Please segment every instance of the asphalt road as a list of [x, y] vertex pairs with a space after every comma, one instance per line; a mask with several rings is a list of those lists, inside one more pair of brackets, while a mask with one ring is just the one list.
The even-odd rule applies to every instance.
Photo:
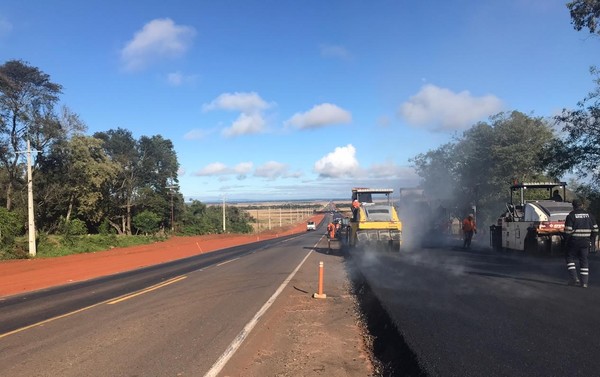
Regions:
[[199, 376], [205, 375], [273, 296], [322, 236], [322, 232], [311, 232], [302, 235], [267, 241], [207, 254], [133, 272], [25, 295], [16, 296], [0, 302], [0, 375], [5, 376]]
[[404, 250], [400, 254], [384, 253], [353, 253], [353, 261], [359, 268], [374, 293], [378, 297], [409, 347], [415, 353], [421, 367], [429, 376], [595, 376], [600, 372], [600, 358], [597, 354], [597, 346], [600, 341], [600, 258], [596, 255], [591, 256], [590, 289], [566, 286], [567, 276], [564, 258], [525, 255], [521, 253], [498, 253], [485, 248], [466, 250], [455, 247], [443, 249], [424, 249]]

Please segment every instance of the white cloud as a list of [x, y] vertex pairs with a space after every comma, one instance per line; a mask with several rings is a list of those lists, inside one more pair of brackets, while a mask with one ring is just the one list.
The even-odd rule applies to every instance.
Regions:
[[272, 106], [264, 100], [255, 92], [245, 93], [237, 93], [224, 93], [220, 95], [215, 99], [209, 103], [202, 105], [203, 111], [221, 110], [232, 111], [237, 111], [241, 112], [237, 119], [230, 126], [222, 130], [222, 135], [226, 137], [233, 137], [248, 134], [255, 134], [263, 132], [266, 127], [266, 121], [262, 112]]
[[188, 132], [184, 135], [184, 139], [187, 140], [198, 140], [203, 139], [212, 133], [213, 132], [209, 130], [199, 129], [192, 129], [192, 130]]
[[328, 45], [324, 44], [320, 46], [320, 52], [322, 57], [329, 58], [333, 58], [345, 60], [349, 60], [353, 57], [351, 55], [345, 47], [337, 45]]
[[261, 166], [257, 167], [254, 174], [255, 176], [260, 177], [266, 178], [270, 180], [273, 180], [279, 177], [287, 175], [288, 165], [274, 161], [269, 161]]
[[502, 110], [503, 105], [500, 99], [492, 95], [477, 97], [472, 96], [468, 90], [456, 93], [448, 89], [438, 87], [428, 83], [415, 95], [406, 102], [402, 104], [399, 110], [399, 115], [412, 125], [424, 127], [434, 131], [457, 130], [468, 128], [478, 121], [488, 117]]
[[253, 167], [253, 163], [251, 162], [243, 162], [241, 163], [240, 163], [234, 167], [234, 172], [238, 174], [245, 174], [249, 173], [252, 169]]
[[13, 25], [5, 18], [4, 17], [0, 17], [0, 37], [2, 37], [9, 34], [12, 30], [13, 29]]
[[250, 173], [253, 167], [253, 162], [243, 162], [238, 164], [232, 168], [220, 162], [214, 162], [206, 166], [199, 171], [193, 174], [195, 176], [218, 176], [220, 180], [225, 180], [230, 179], [226, 176], [236, 175], [238, 180], [245, 179], [247, 174]]
[[297, 113], [284, 123], [300, 129], [312, 129], [337, 124], [349, 124], [352, 120], [351, 113], [333, 104], [328, 103], [324, 103], [315, 106], [310, 110], [304, 113]]
[[197, 80], [198, 76], [196, 75], [185, 75], [179, 71], [177, 72], [168, 73], [166, 78], [169, 85], [174, 87], [181, 86], [185, 84], [194, 84]]
[[203, 105], [203, 110], [206, 111], [216, 110], [239, 111], [247, 114], [261, 111], [270, 107], [270, 105], [266, 102], [255, 92], [245, 93], [223, 93], [211, 102]]
[[176, 25], [170, 18], [152, 20], [143, 26], [142, 30], [136, 32], [134, 36], [121, 51], [121, 57], [126, 71], [136, 71], [144, 68], [155, 60], [160, 60], [164, 58], [176, 58], [185, 54], [191, 45], [192, 40], [196, 34], [196, 30], [192, 26]]
[[328, 154], [319, 160], [314, 165], [314, 170], [318, 173], [320, 177], [334, 178], [351, 177], [356, 175], [359, 170], [359, 163], [356, 157], [356, 148], [350, 144], [344, 147], [336, 147], [334, 151]]
[[265, 128], [266, 123], [264, 119], [261, 114], [257, 113], [248, 115], [249, 114], [242, 113], [234, 122], [230, 127], [226, 128], [222, 131], [223, 136], [228, 137], [233, 137], [248, 134], [255, 134], [263, 132]]
[[193, 175], [198, 176], [214, 176], [228, 174], [230, 173], [230, 169], [224, 164], [219, 162], [215, 162], [207, 165], [199, 171], [193, 174]]

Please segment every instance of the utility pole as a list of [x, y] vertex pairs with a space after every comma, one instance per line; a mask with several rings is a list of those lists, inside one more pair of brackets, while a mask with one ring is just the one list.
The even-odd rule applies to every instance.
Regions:
[[34, 213], [33, 194], [31, 156], [30, 141], [28, 137], [27, 142], [27, 169], [28, 191], [28, 222], [29, 254], [32, 258], [36, 256], [36, 250], [35, 233], [36, 235]]
[[170, 190], [171, 198], [171, 232], [174, 232], [174, 201], [173, 196], [174, 198], [174, 194], [173, 190], [179, 186], [175, 185], [171, 185], [169, 186], [165, 186]]
[[225, 202], [225, 196], [223, 196], [223, 208], [222, 217], [223, 225], [222, 230], [223, 228], [223, 233], [226, 233], [226, 219]]

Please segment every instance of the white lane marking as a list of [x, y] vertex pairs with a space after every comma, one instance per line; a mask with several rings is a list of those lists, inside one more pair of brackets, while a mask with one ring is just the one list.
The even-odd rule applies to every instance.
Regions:
[[287, 278], [254, 316], [244, 327], [240, 333], [235, 338], [225, 351], [213, 365], [209, 371], [203, 377], [216, 377], [230, 359], [235, 353], [266, 311], [267, 311], [304, 263], [311, 254], [318, 243], [318, 241], [291, 274]]
[[238, 258], [231, 259], [220, 263], [216, 265], [218, 267], [234, 261], [240, 259], [240, 257], [236, 257]]

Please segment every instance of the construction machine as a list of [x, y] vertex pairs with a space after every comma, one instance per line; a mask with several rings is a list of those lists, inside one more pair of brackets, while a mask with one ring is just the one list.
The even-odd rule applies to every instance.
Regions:
[[[566, 182], [532, 182], [530, 183], [519, 183], [511, 186], [511, 201], [506, 206], [506, 210], [497, 220], [497, 224], [490, 227], [490, 236], [491, 246], [496, 250], [516, 250], [528, 252], [536, 252], [553, 254], [562, 251], [564, 223], [568, 214], [572, 209], [571, 203], [562, 201], [566, 194]], [[562, 191], [562, 196], [555, 200], [551, 199], [551, 193], [552, 189]], [[527, 194], [534, 191], [538, 197], [543, 195], [544, 199], [526, 199]]]
[[394, 189], [352, 188], [352, 201], [357, 200], [360, 205], [353, 210], [353, 215], [349, 222], [346, 241], [350, 247], [359, 247], [363, 249], [370, 247], [379, 248], [386, 248], [395, 251], [399, 251], [402, 243], [402, 224], [392, 203], [390, 197]]

